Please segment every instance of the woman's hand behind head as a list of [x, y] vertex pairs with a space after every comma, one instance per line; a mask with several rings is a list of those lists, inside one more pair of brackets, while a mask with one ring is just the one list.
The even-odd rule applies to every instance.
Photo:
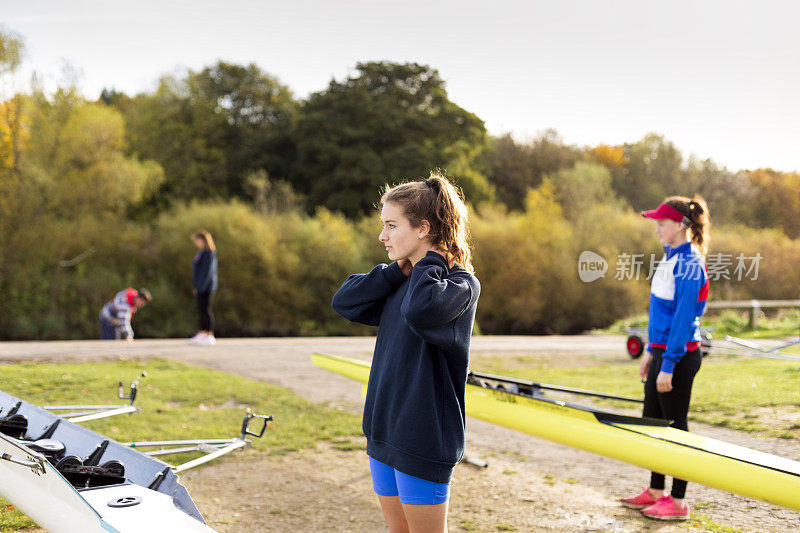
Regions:
[[413, 266], [409, 258], [403, 258], [397, 261], [397, 262], [402, 272], [406, 277], [410, 276], [412, 272]]

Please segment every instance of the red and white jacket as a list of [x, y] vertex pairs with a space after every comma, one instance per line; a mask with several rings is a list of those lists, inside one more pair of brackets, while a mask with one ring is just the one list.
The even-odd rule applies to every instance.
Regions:
[[133, 338], [134, 335], [131, 324], [131, 320], [136, 308], [134, 304], [138, 291], [132, 288], [126, 288], [115, 295], [114, 298], [105, 304], [101, 311], [101, 318], [108, 323], [116, 327], [117, 335], [117, 339], [124, 338]]

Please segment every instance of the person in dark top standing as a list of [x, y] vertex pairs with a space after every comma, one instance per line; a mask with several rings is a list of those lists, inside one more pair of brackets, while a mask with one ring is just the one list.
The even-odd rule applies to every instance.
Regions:
[[218, 264], [215, 246], [211, 234], [203, 229], [193, 234], [193, 240], [199, 251], [193, 259], [193, 274], [192, 278], [193, 290], [196, 299], [199, 316], [199, 331], [189, 342], [201, 345], [214, 345], [216, 341], [214, 334], [214, 316], [211, 308], [214, 294], [218, 287]]
[[428, 180], [405, 183], [385, 190], [381, 198], [381, 219], [383, 226], [379, 239], [385, 246], [391, 265], [379, 264], [368, 273], [350, 275], [333, 297], [332, 309], [351, 322], [379, 327], [369, 379], [362, 428], [366, 438], [372, 481], [390, 532], [408, 531], [438, 533], [446, 531], [450, 480], [454, 466], [463, 457], [465, 436], [465, 390], [468, 371], [469, 350], [480, 285], [473, 273], [468, 237], [468, 213], [460, 193], [444, 176], [432, 175]]

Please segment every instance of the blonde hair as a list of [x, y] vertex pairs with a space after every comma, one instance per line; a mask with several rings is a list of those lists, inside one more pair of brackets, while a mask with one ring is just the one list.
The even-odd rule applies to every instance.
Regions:
[[216, 250], [213, 238], [209, 232], [205, 230], [199, 230], [193, 234], [193, 239], [199, 239], [203, 240], [206, 246], [206, 249], [215, 252]]
[[388, 202], [398, 203], [413, 227], [419, 227], [424, 219], [430, 224], [429, 238], [432, 244], [446, 252], [447, 259], [458, 263], [469, 272], [473, 272], [469, 239], [468, 212], [463, 199], [463, 193], [439, 172], [432, 172], [430, 177], [425, 180], [406, 182], [393, 187], [386, 185], [380, 201], [381, 207]]

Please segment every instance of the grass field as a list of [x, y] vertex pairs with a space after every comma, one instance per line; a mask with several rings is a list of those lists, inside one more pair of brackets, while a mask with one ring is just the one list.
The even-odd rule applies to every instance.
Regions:
[[[758, 434], [787, 438], [800, 438], [800, 362], [711, 356], [704, 360], [703, 366], [695, 381], [690, 419]], [[472, 369], [542, 382], [641, 397], [643, 392], [638, 372], [638, 361], [628, 360], [606, 362], [589, 359], [590, 363], [585, 366], [560, 367], [534, 356], [498, 357], [473, 357], [470, 365]], [[630, 404], [619, 402], [604, 402], [609, 405], [630, 408]]]
[[[704, 366], [695, 383], [690, 417], [695, 420], [755, 433], [784, 438], [800, 438], [800, 362], [713, 356], [704, 361]], [[541, 381], [553, 380], [559, 383], [641, 395], [641, 387], [636, 374], [637, 362], [623, 363], [624, 371], [617, 365], [596, 365], [589, 371], [582, 369], [578, 371], [553, 368], [542, 368], [533, 361], [506, 361], [507, 371], [515, 375], [525, 374]], [[704, 317], [702, 326], [714, 328], [713, 337], [717, 340], [729, 335], [747, 339], [796, 338], [800, 329], [800, 309], [781, 310], [773, 316], [760, 318], [757, 329], [749, 329], [747, 313], [728, 311]], [[619, 321], [603, 332], [625, 334], [626, 327], [646, 327], [648, 316], [642, 315]], [[786, 354], [800, 355], [800, 344], [781, 350]], [[492, 364], [502, 368], [503, 363], [495, 359]], [[497, 373], [506, 369], [496, 367]]]
[[[782, 310], [773, 316], [759, 318], [757, 329], [750, 329], [747, 313], [728, 310], [720, 313], [712, 312], [703, 318], [701, 326], [714, 329], [712, 336], [717, 339], [721, 339], [728, 335], [746, 339], [765, 339], [772, 338], [797, 337], [800, 332], [800, 310], [796, 309]], [[597, 331], [603, 333], [626, 334], [626, 327], [647, 327], [647, 315], [643, 314], [619, 320], [607, 329]], [[800, 354], [800, 344], [788, 351]]]
[[[6, 392], [37, 404], [108, 404], [121, 403], [116, 397], [116, 382], [127, 382], [144, 371], [149, 375], [140, 382], [140, 393], [136, 403], [141, 409], [140, 413], [87, 422], [85, 426], [119, 441], [162, 439], [227, 438], [238, 434], [245, 408], [250, 406], [256, 413], [273, 415], [274, 419], [262, 440], [254, 439], [253, 450], [244, 453], [282, 453], [315, 446], [316, 441], [328, 441], [343, 449], [363, 446], [360, 438], [360, 417], [348, 411], [331, 409], [324, 405], [308, 402], [286, 389], [220, 372], [193, 367], [171, 361], [154, 360], [145, 362], [127, 361], [78, 364], [20, 364], [0, 366], [0, 387]], [[35, 524], [0, 499], [0, 531], [13, 531], [30, 527]], [[181, 461], [191, 459], [190, 454], [175, 460]]]

